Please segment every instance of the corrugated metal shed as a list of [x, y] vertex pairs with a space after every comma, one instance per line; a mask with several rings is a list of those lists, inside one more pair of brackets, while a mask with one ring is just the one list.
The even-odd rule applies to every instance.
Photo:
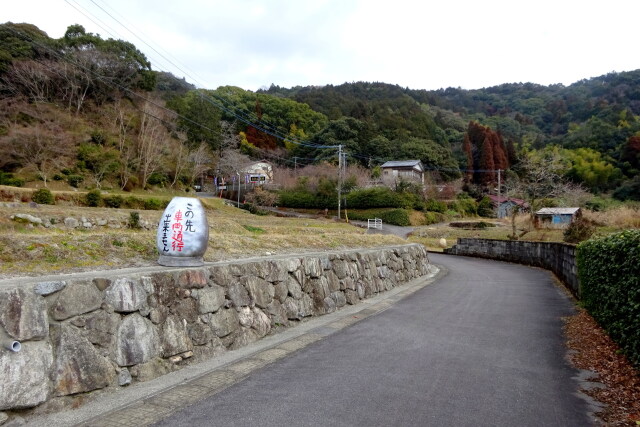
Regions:
[[536, 215], [573, 215], [577, 213], [580, 209], [581, 208], [543, 208], [536, 212]]
[[413, 167], [419, 165], [421, 170], [423, 170], [422, 164], [420, 160], [407, 160], [403, 161], [388, 161], [381, 165], [381, 168], [387, 168], [408, 167]]

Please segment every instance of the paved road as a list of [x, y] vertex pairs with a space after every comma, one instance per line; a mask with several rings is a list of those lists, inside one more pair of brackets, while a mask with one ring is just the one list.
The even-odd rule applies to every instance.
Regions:
[[164, 420], [157, 426], [285, 426], [383, 426], [400, 425], [435, 426], [591, 426], [587, 405], [576, 393], [579, 384], [572, 377], [577, 373], [566, 364], [560, 318], [572, 313], [572, 303], [553, 283], [549, 272], [516, 265], [461, 257], [432, 255], [432, 260], [451, 270], [447, 276], [391, 306], [386, 310], [329, 336], [248, 376], [245, 380]]

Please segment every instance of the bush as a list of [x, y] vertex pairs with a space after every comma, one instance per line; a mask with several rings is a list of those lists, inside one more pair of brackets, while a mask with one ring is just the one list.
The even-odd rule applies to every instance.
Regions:
[[150, 199], [145, 199], [143, 202], [143, 206], [145, 210], [160, 210], [164, 209], [167, 205], [168, 203], [164, 201], [154, 198], [148, 198]]
[[84, 181], [83, 177], [79, 175], [70, 175], [67, 177], [67, 181], [69, 185], [75, 188], [78, 188], [80, 184]]
[[119, 195], [115, 195], [111, 196], [104, 196], [103, 199], [104, 205], [110, 208], [119, 208], [123, 205], [124, 201], [123, 197]]
[[447, 209], [447, 205], [443, 202], [433, 199], [429, 199], [428, 201], [427, 199], [425, 206], [425, 210], [432, 212], [443, 213], [445, 213]]
[[25, 181], [23, 180], [25, 179], [16, 178], [10, 173], [5, 173], [1, 171], [0, 172], [0, 185], [5, 185], [9, 186], [20, 187], [24, 186]]
[[456, 212], [462, 216], [473, 216], [477, 215], [477, 204], [474, 199], [468, 198], [459, 199], [448, 204], [448, 210], [452, 210], [452, 211]]
[[[323, 205], [321, 201], [313, 194], [307, 191], [293, 190], [281, 190], [278, 195], [278, 205], [283, 207], [309, 209], [326, 208], [333, 207]], [[336, 201], [336, 207], [337, 205], [337, 199]]]
[[134, 196], [129, 196], [124, 199], [122, 207], [132, 209], [143, 209], [143, 205], [140, 199], [139, 199]]
[[147, 184], [157, 186], [165, 187], [169, 182], [169, 178], [166, 174], [158, 172], [154, 172], [148, 177], [147, 182]]
[[132, 229], [138, 229], [142, 228], [142, 227], [140, 223], [140, 215], [139, 213], [134, 211], [135, 212], [130, 212], [130, 214], [127, 226]]
[[587, 241], [578, 245], [576, 254], [582, 304], [594, 318], [620, 346], [633, 364], [640, 367], [640, 230], [629, 230], [606, 237]]
[[102, 199], [101, 193], [99, 189], [95, 189], [90, 191], [85, 195], [85, 204], [90, 207], [96, 207], [100, 206]]
[[270, 207], [275, 205], [278, 199], [278, 195], [277, 194], [263, 189], [257, 186], [251, 193], [246, 194], [245, 198], [246, 202], [255, 205]]
[[39, 204], [43, 204], [54, 205], [55, 201], [54, 197], [50, 190], [46, 188], [41, 188], [32, 193], [31, 198], [32, 201]]
[[592, 236], [595, 231], [595, 228], [592, 222], [587, 219], [583, 217], [580, 217], [575, 220], [564, 230], [563, 235], [563, 240], [568, 243], [578, 243], [588, 239]]
[[428, 211], [424, 213], [425, 218], [425, 222], [424, 225], [428, 225], [443, 222], [447, 219], [446, 218], [442, 213], [430, 211]]
[[493, 204], [488, 196], [484, 196], [480, 201], [477, 206], [477, 215], [484, 217], [494, 217], [495, 215]]
[[385, 208], [393, 208], [402, 207], [403, 201], [399, 194], [386, 187], [374, 187], [372, 188], [364, 189], [353, 191], [347, 195], [346, 199], [348, 207], [356, 209]]

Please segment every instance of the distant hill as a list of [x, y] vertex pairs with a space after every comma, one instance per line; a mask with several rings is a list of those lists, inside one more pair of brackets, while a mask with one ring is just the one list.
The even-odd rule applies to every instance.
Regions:
[[[207, 169], [228, 173], [250, 157], [289, 166], [321, 162], [337, 163], [337, 148], [340, 144], [349, 162], [372, 168], [388, 160], [421, 159], [433, 181], [460, 179], [467, 168], [510, 169], [522, 154], [552, 150], [563, 158], [566, 176], [596, 192], [616, 190], [621, 198], [640, 198], [640, 70], [616, 73], [584, 80], [568, 86], [515, 83], [475, 90], [449, 88], [435, 91], [417, 90], [379, 82], [285, 88], [273, 85], [268, 89], [254, 92], [231, 86], [204, 91], [171, 74], [152, 70], [146, 56], [128, 41], [105, 39], [85, 31], [81, 25], [71, 25], [61, 39], [52, 39], [32, 24], [0, 24], [0, 181], [14, 178], [62, 181], [86, 187], [97, 186], [131, 188], [153, 185], [188, 186]], [[474, 182], [492, 189], [493, 181], [474, 178]], [[494, 159], [478, 152], [491, 145]], [[491, 138], [491, 144], [484, 144], [482, 138]]]

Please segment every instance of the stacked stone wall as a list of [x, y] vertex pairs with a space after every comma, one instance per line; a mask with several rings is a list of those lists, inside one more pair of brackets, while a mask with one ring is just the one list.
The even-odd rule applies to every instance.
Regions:
[[330, 313], [348, 304], [353, 304], [429, 273], [428, 254], [420, 244], [365, 250], [263, 258], [232, 262], [210, 263], [198, 268], [169, 268], [159, 267], [63, 276], [50, 280], [5, 280], [0, 282], [0, 331], [23, 344], [20, 352], [0, 349], [0, 411], [34, 407], [52, 399], [78, 395], [107, 387], [123, 386], [135, 381], [144, 381], [174, 370], [194, 360], [201, 360], [244, 346], [278, 330], [295, 324], [308, 317]]
[[512, 262], [545, 268], [555, 273], [558, 278], [563, 281], [572, 293], [579, 298], [580, 292], [575, 255], [575, 246], [567, 244], [552, 242], [536, 242], [466, 238], [460, 238], [455, 246], [445, 250], [445, 253], [486, 258]]

